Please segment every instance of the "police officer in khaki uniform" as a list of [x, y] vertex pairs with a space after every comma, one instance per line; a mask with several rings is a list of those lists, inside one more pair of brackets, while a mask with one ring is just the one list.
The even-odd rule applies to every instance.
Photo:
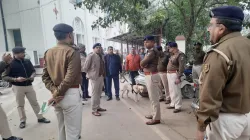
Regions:
[[147, 53], [142, 61], [140, 62], [141, 68], [143, 68], [144, 73], [145, 75], [146, 85], [151, 103], [152, 113], [152, 115], [144, 116], [148, 119], [152, 119], [150, 121], [145, 124], [150, 125], [152, 125], [159, 124], [161, 119], [160, 104], [159, 100], [160, 88], [160, 83], [161, 79], [158, 73], [157, 67], [158, 63], [159, 56], [159, 52], [154, 46], [155, 43], [154, 38], [153, 36], [146, 36], [144, 39], [144, 43], [146, 48], [148, 49]]
[[240, 32], [242, 29], [242, 23], [244, 18], [244, 14], [241, 8], [234, 6], [222, 6], [211, 10], [210, 16], [211, 18], [208, 30], [210, 34], [210, 41], [212, 45], [211, 51], [208, 52], [204, 59], [204, 62], [200, 79], [200, 101], [199, 110], [197, 111], [198, 127], [197, 140], [203, 140], [205, 129], [209, 140], [250, 140], [250, 71], [250, 66], [250, 40], [242, 36]]
[[173, 42], [172, 41], [169, 45], [169, 52], [173, 54], [170, 58], [167, 68], [167, 75], [169, 87], [171, 102], [169, 107], [166, 108], [170, 109], [174, 109], [173, 113], [177, 113], [181, 111], [182, 101], [181, 87], [180, 86], [181, 81], [180, 79], [184, 71], [185, 59], [185, 54], [180, 51], [179, 51], [177, 43]]
[[[167, 76], [167, 64], [164, 63], [165, 56], [166, 58], [164, 51], [163, 53], [162, 48], [161, 46], [157, 46], [157, 48], [159, 52], [159, 59], [157, 68], [160, 76], [161, 77], [161, 81], [163, 85], [165, 93], [166, 98], [166, 104], [169, 104], [170, 102], [169, 90]], [[165, 98], [163, 94], [163, 92], [159, 92], [162, 93], [158, 96], [160, 96], [159, 102], [160, 100], [160, 102], [165, 100], [164, 98]]]
[[4, 140], [23, 140], [23, 138], [19, 138], [14, 136], [12, 136], [12, 134], [10, 130], [9, 125], [6, 114], [2, 108], [0, 104], [0, 134], [3, 139]]
[[92, 99], [91, 97], [92, 108], [93, 112], [91, 113], [95, 116], [101, 116], [101, 112], [107, 111], [107, 110], [100, 107], [100, 98], [102, 93], [102, 89], [104, 84], [105, 70], [104, 60], [101, 53], [101, 44], [99, 43], [97, 43], [93, 45], [93, 52], [87, 56], [83, 70], [87, 75], [87, 77], [88, 79], [89, 77], [92, 90]]
[[73, 48], [74, 39], [73, 34], [73, 28], [66, 24], [61, 23], [54, 26], [53, 31], [54, 29], [54, 34], [58, 42], [56, 46], [46, 51], [44, 57], [45, 62], [43, 76], [42, 74], [42, 79], [45, 84], [46, 88], [51, 91], [53, 98], [49, 100], [49, 104], [50, 103], [54, 102], [55, 112], [58, 120], [59, 140], [77, 140], [81, 132], [82, 118], [82, 107], [79, 86], [81, 83], [81, 66], [80, 53]]
[[40, 109], [40, 107], [38, 103], [35, 90], [33, 88], [32, 83], [34, 80], [35, 74], [36, 76], [35, 70], [30, 60], [26, 59], [25, 58], [25, 52], [26, 48], [22, 47], [16, 47], [12, 49], [13, 55], [14, 53], [14, 58], [6, 69], [2, 75], [3, 79], [4, 80], [12, 83], [12, 89], [16, 96], [17, 107], [20, 119], [20, 123], [19, 128], [21, 128], [22, 129], [26, 127], [26, 120], [25, 105], [25, 98], [26, 96], [32, 108], [38, 119], [38, 123], [50, 123], [50, 121], [45, 118], [40, 114], [39, 115]]

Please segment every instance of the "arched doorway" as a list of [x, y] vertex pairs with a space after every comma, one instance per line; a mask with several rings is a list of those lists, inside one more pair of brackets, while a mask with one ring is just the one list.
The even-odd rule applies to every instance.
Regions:
[[86, 45], [84, 33], [84, 26], [82, 20], [78, 17], [76, 17], [73, 22], [74, 32], [74, 33], [75, 44], [82, 43], [80, 44], [84, 44]]

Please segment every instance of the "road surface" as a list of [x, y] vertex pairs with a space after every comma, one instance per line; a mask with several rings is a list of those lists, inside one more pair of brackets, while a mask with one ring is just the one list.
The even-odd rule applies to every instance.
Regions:
[[[90, 100], [85, 103], [87, 104], [83, 106], [83, 114], [82, 131], [81, 135], [83, 140], [169, 140], [162, 133], [157, 131], [154, 126], [149, 126], [145, 125], [145, 119], [143, 119], [142, 114], [138, 114], [130, 105], [123, 100], [119, 101], [114, 100], [107, 102], [105, 97], [101, 97], [101, 103], [102, 107], [107, 109], [108, 111], [104, 113], [101, 117], [96, 117], [91, 114], [91, 105]], [[57, 131], [57, 120], [54, 112], [52, 107], [47, 113], [43, 116], [49, 119], [53, 122], [49, 124], [38, 124], [36, 117], [27, 100], [25, 106], [27, 118], [27, 125], [25, 129], [19, 129], [19, 118], [18, 113], [16, 107], [15, 96], [11, 89], [2, 89], [4, 95], [0, 96], [0, 102], [7, 115], [9, 122], [10, 127], [14, 135], [22, 137], [26, 140], [58, 140]], [[42, 82], [40, 77], [37, 77], [33, 83], [35, 91], [37, 92], [37, 97], [40, 104], [44, 101], [49, 99], [51, 95]]]

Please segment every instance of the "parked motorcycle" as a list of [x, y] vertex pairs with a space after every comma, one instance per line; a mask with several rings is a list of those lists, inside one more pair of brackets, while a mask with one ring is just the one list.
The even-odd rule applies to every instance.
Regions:
[[[190, 99], [194, 97], [194, 94], [193, 83], [191, 83], [186, 80], [186, 76], [184, 74], [181, 78], [181, 82], [180, 84], [182, 95], [185, 99], [186, 98]], [[143, 72], [139, 71], [139, 75], [135, 78], [135, 80], [137, 84], [137, 85], [141, 86], [146, 89], [146, 87], [145, 76]], [[139, 92], [139, 94], [143, 97], [148, 97], [148, 93], [146, 92]], [[147, 90], [142, 90], [145, 91]]]
[[194, 87], [193, 89], [194, 85], [194, 84], [189, 82], [186, 80], [186, 76], [184, 74], [181, 78], [181, 83], [180, 84], [182, 96], [185, 98], [190, 99], [194, 97]]

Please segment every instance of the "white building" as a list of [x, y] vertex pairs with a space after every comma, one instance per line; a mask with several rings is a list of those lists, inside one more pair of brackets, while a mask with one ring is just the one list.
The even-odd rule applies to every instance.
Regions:
[[[105, 29], [100, 28], [92, 30], [91, 25], [99, 16], [103, 17], [104, 15], [98, 8], [94, 9], [90, 11], [83, 6], [75, 9], [74, 5], [72, 4], [72, 0], [2, 0], [2, 4], [7, 34], [8, 49], [10, 52], [12, 48], [16, 46], [22, 46], [26, 48], [29, 55], [30, 55], [32, 63], [35, 65], [39, 65], [39, 59], [43, 58], [43, 55], [46, 50], [56, 45], [56, 40], [52, 29], [56, 24], [61, 23], [65, 23], [70, 25], [74, 27], [75, 43], [81, 43], [85, 44], [87, 48], [87, 52], [91, 52], [93, 44], [99, 42], [103, 44], [104, 48], [109, 45], [115, 46], [115, 48], [119, 49], [120, 45], [119, 43], [115, 43], [105, 40], [107, 39], [120, 34], [126, 32], [127, 28], [125, 26], [118, 23], [114, 23], [113, 28]], [[0, 17], [0, 55], [6, 51], [2, 20]]]

